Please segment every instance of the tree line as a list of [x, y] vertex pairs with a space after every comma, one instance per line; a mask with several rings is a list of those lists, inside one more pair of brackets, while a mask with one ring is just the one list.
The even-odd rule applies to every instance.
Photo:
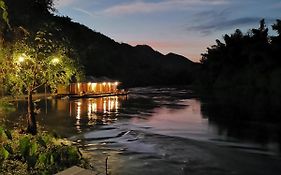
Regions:
[[228, 121], [241, 121], [245, 120], [254, 121], [259, 121], [280, 122], [281, 103], [281, 20], [277, 19], [271, 26], [271, 32], [266, 25], [264, 19], [262, 19], [258, 28], [250, 29], [247, 33], [243, 33], [238, 29], [232, 34], [223, 36], [223, 41], [216, 40], [216, 44], [208, 48], [206, 53], [202, 54], [200, 77], [198, 83], [199, 90], [207, 96], [206, 100], [207, 102], [203, 110], [207, 112], [209, 119]]
[[269, 95], [279, 96], [281, 98], [281, 52], [281, 20], [278, 20], [271, 26], [273, 31], [277, 33], [277, 35], [269, 35], [269, 30], [265, 23], [265, 19], [261, 19], [259, 28], [250, 29], [247, 33], [243, 33], [238, 29], [231, 35], [227, 34], [223, 36], [223, 41], [216, 40], [216, 44], [207, 49], [207, 52], [202, 55], [201, 63], [202, 67], [201, 86], [209, 89], [226, 90], [228, 89], [241, 94], [261, 93]]

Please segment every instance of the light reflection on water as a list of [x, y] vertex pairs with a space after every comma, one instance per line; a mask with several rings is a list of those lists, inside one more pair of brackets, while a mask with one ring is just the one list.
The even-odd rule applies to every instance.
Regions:
[[[113, 96], [109, 97], [96, 98], [84, 99], [78, 99], [74, 100], [70, 99], [60, 99], [42, 100], [36, 103], [37, 108], [41, 111], [36, 117], [39, 125], [47, 130], [55, 132], [62, 136], [66, 136], [67, 137], [97, 128], [100, 126], [112, 123], [112, 122], [116, 121], [119, 114], [119, 110], [122, 103], [127, 97], [123, 96]], [[25, 120], [26, 106], [26, 102], [19, 102], [17, 105], [17, 110], [13, 112], [6, 115], [4, 123], [9, 126], [14, 126], [17, 122], [21, 127], [26, 125]]]
[[[208, 154], [209, 148], [201, 150], [211, 142], [229, 147], [265, 152], [273, 151], [279, 154], [280, 145], [277, 139], [281, 135], [270, 127], [263, 125], [255, 125], [242, 121], [236, 123], [225, 121], [226, 123], [218, 122], [209, 118], [211, 114], [215, 116], [221, 112], [226, 118], [228, 113], [224, 112], [224, 108], [218, 108], [217, 111], [212, 108], [206, 108], [205, 104], [200, 100], [192, 97], [188, 89], [164, 88], [140, 88], [132, 90], [130, 96], [109, 97], [90, 99], [64, 100], [60, 99], [47, 101], [47, 108], [44, 108], [45, 100], [38, 103], [42, 110], [46, 109], [49, 111], [41, 111], [37, 118], [39, 124], [49, 131], [54, 131], [62, 136], [69, 137], [74, 140], [82, 140], [81, 144], [85, 150], [91, 152], [94, 164], [99, 164], [103, 173], [104, 158], [109, 155], [110, 167], [115, 174], [130, 174], [145, 174], [144, 170], [148, 171], [153, 170], [159, 174], [164, 174], [168, 172], [171, 174], [182, 174], [182, 169], [189, 160], [198, 159], [199, 165], [198, 171], [202, 170], [200, 162], [208, 161]], [[26, 108], [24, 103], [18, 103], [18, 110], [6, 117], [12, 123], [19, 120], [18, 116], [23, 115]], [[202, 145], [199, 143], [200, 149], [197, 147], [198, 143], [189, 139], [204, 141]], [[226, 156], [227, 160], [231, 160], [236, 154]], [[226, 161], [220, 158], [210, 162]], [[270, 147], [269, 142], [277, 144]], [[219, 153], [218, 155], [224, 155], [228, 152]], [[188, 164], [187, 169], [193, 166]], [[23, 118], [23, 126], [26, 122]], [[206, 171], [210, 169], [208, 164]]]
[[[218, 112], [211, 108], [207, 110], [203, 108], [204, 104], [198, 99], [191, 97], [188, 89], [164, 88], [139, 88], [131, 90], [132, 93], [128, 96], [117, 96], [98, 98], [69, 100], [57, 99], [47, 101], [47, 108], [45, 108], [45, 100], [38, 102], [37, 106], [40, 106], [41, 110], [47, 109], [49, 111], [42, 111], [37, 117], [38, 123], [47, 130], [54, 131], [62, 136], [68, 137], [82, 133], [99, 130], [105, 125], [120, 128], [121, 125], [131, 126], [126, 130], [142, 130], [164, 135], [186, 138], [191, 138], [196, 140], [215, 141], [225, 144], [230, 143], [234, 146], [238, 147], [241, 142], [248, 143], [259, 143], [264, 150], [275, 150], [279, 152], [278, 132], [267, 126], [262, 124], [256, 125], [242, 121], [238, 123], [231, 122], [219, 123], [211, 119], [204, 113], [216, 115], [225, 109], [220, 107]], [[25, 124], [25, 118], [23, 117], [26, 109], [25, 103], [19, 103], [17, 111], [8, 115], [7, 119], [13, 124], [20, 120], [19, 114], [21, 117], [23, 127]], [[227, 111], [222, 113], [227, 115]]]
[[[76, 121], [75, 126], [76, 124], [77, 133], [81, 133], [82, 131], [81, 126], [85, 125], [87, 126], [100, 125], [109, 124], [117, 120], [118, 115], [118, 111], [120, 107], [120, 105], [119, 101], [125, 100], [124, 99], [124, 97], [112, 96], [110, 97], [97, 98], [87, 99], [80, 99], [72, 101], [69, 101], [69, 116], [75, 116]], [[63, 106], [63, 104], [68, 104], [64, 101], [58, 101], [58, 103], [64, 103], [60, 106]], [[63, 109], [68, 109], [64, 105]], [[85, 123], [80, 123], [83, 122]]]

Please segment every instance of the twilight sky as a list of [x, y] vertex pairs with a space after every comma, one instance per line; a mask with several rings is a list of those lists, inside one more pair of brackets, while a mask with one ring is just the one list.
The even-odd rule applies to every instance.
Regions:
[[215, 43], [215, 39], [222, 39], [223, 34], [232, 33], [235, 29], [239, 28], [246, 33], [248, 28], [258, 27], [260, 19], [265, 18], [269, 27], [273, 23], [275, 19], [281, 18], [281, 0], [55, 0], [55, 6], [58, 10], [58, 15], [68, 16], [74, 20], [108, 36], [118, 42], [124, 42], [132, 45], [143, 44], [149, 45], [164, 54], [172, 52], [185, 56], [194, 61], [199, 61], [201, 57], [200, 54], [206, 51], [207, 47]]

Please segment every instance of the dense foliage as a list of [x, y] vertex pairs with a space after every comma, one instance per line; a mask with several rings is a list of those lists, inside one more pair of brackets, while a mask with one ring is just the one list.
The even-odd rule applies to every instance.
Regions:
[[[39, 87], [45, 86], [55, 90], [57, 86], [61, 84], [67, 84], [76, 77], [76, 79], [79, 79], [80, 72], [79, 68], [74, 59], [69, 58], [70, 49], [65, 47], [64, 43], [56, 40], [51, 33], [42, 30], [35, 33], [29, 32], [23, 28], [18, 28], [14, 33], [16, 40], [10, 43], [9, 42], [5, 42], [0, 51], [1, 52], [0, 63], [1, 68], [0, 77], [2, 84], [7, 86], [9, 90], [13, 95], [18, 94], [28, 94], [28, 132], [35, 134], [36, 132], [36, 124], [32, 96]], [[17, 31], [18, 30], [23, 34], [16, 35], [20, 32]]]
[[240, 92], [240, 94], [259, 93], [263, 93], [269, 95], [281, 97], [281, 93], [280, 89], [281, 85], [281, 56], [280, 52], [281, 46], [281, 37], [280, 33], [281, 29], [281, 21], [277, 20], [271, 28], [279, 34], [276, 36], [269, 36], [268, 29], [265, 25], [265, 21], [261, 20], [259, 29], [251, 29], [248, 33], [244, 34], [238, 29], [233, 34], [224, 36], [224, 42], [217, 40], [217, 44], [208, 49], [206, 54], [202, 54], [201, 62], [204, 73], [202, 79], [205, 87], [216, 89], [223, 89], [225, 90], [230, 89], [233, 91]]
[[279, 115], [281, 111], [281, 38], [281, 20], [277, 20], [272, 26], [273, 32], [276, 32], [277, 34], [270, 36], [264, 20], [260, 20], [260, 28], [250, 30], [244, 35], [238, 28], [232, 35], [223, 35], [224, 42], [217, 40], [217, 44], [209, 48], [206, 53], [202, 54], [202, 75], [200, 81], [200, 85], [210, 98], [208, 101], [213, 101], [208, 105], [204, 105], [208, 112], [208, 118], [213, 119], [227, 121], [241, 121], [246, 120], [251, 121], [260, 120], [258, 121], [277, 122], [281, 121]]
[[68, 141], [56, 138], [52, 136], [45, 133], [42, 133], [35, 136], [24, 134], [19, 133], [19, 131], [11, 131], [4, 128], [0, 126], [0, 174], [15, 174], [19, 175], [36, 174], [53, 174], [74, 165], [88, 166], [88, 164], [82, 157], [77, 147], [71, 145]]
[[30, 91], [33, 92], [37, 90], [40, 86], [46, 85], [54, 89], [56, 88], [58, 84], [66, 84], [70, 82], [75, 76], [79, 79], [80, 71], [78, 66], [73, 59], [69, 58], [67, 54], [68, 50], [63, 44], [59, 43], [52, 39], [52, 34], [43, 31], [39, 31], [33, 36], [29, 35], [22, 39], [12, 44], [8, 49], [11, 54], [6, 54], [6, 56], [1, 63], [3, 69], [7, 68], [6, 69], [4, 81], [10, 88], [10, 90], [13, 94], [18, 93], [22, 93]]
[[[0, 1], [0, 6], [3, 16], [0, 20], [4, 22], [0, 32], [0, 74], [1, 90], [4, 84], [12, 95], [24, 93], [28, 95], [28, 114], [27, 119], [28, 123], [28, 127], [27, 131], [36, 135], [36, 123], [32, 96], [41, 86], [50, 87], [53, 91], [59, 84], [68, 84], [70, 81], [79, 79], [81, 73], [76, 59], [74, 59], [75, 53], [69, 45], [69, 43], [66, 38], [56, 36], [55, 34], [60, 32], [60, 30], [52, 25], [47, 23], [44, 21], [53, 9], [53, 0], [43, 0], [29, 1], [31, 0], [17, 1], [10, 0], [8, 1]], [[43, 20], [36, 25], [36, 20]]]

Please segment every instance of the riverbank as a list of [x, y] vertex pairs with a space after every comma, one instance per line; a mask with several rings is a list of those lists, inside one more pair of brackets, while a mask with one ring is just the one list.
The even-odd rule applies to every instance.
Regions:
[[42, 174], [53, 174], [68, 168], [75, 165], [80, 166], [87, 168], [91, 167], [87, 160], [83, 156], [77, 147], [72, 145], [71, 141], [64, 139], [60, 139], [56, 137], [45, 132], [39, 132], [35, 135], [31, 135], [26, 133], [22, 130], [18, 128], [18, 129], [11, 130], [0, 126], [0, 174], [11, 174], [24, 175], [31, 174], [29, 175]]

